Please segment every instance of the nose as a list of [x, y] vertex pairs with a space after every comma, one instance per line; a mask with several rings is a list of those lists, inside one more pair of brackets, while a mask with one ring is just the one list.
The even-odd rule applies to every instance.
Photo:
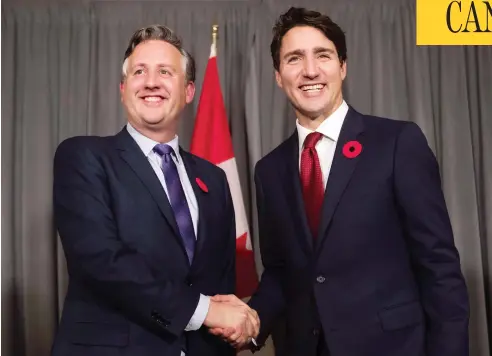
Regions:
[[149, 71], [146, 76], [145, 79], [145, 85], [147, 89], [154, 89], [159, 87], [158, 73], [156, 73], [153, 71]]
[[317, 63], [315, 59], [313, 58], [306, 58], [304, 62], [303, 75], [307, 78], [312, 79], [316, 78], [319, 74], [319, 68]]

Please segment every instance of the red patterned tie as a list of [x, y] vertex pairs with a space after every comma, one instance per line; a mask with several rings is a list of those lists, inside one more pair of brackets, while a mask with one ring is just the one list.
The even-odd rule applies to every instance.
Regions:
[[317, 238], [322, 203], [324, 195], [323, 178], [318, 156], [315, 147], [316, 143], [322, 138], [322, 133], [314, 132], [308, 135], [304, 142], [304, 147], [301, 156], [301, 161], [300, 176], [306, 213], [309, 225], [313, 238]]

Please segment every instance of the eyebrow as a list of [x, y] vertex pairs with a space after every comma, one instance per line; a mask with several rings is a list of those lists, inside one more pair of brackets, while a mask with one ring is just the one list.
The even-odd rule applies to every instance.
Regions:
[[[331, 54], [335, 54], [336, 53], [334, 49], [323, 47], [315, 47], [313, 51], [316, 54], [320, 53], [327, 52]], [[306, 51], [304, 50], [297, 49], [286, 53], [283, 57], [284, 59], [290, 56], [295, 55], [304, 55]]]
[[[175, 66], [174, 66], [170, 64], [160, 63], [156, 65], [159, 67], [165, 67], [170, 68], [174, 70], [175, 70]], [[136, 63], [129, 68], [143, 67], [148, 67], [148, 65], [144, 63], [138, 62], [140, 63]]]
[[336, 52], [336, 51], [330, 48], [322, 47], [317, 47], [314, 49], [314, 53], [316, 53], [327, 52], [331, 54], [335, 54]]

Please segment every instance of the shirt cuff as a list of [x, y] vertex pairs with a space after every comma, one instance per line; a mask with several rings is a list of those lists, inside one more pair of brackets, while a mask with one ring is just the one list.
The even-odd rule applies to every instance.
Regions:
[[210, 303], [210, 297], [200, 294], [200, 298], [197, 306], [194, 313], [184, 331], [191, 331], [198, 330], [202, 325], [207, 315], [209, 309]]

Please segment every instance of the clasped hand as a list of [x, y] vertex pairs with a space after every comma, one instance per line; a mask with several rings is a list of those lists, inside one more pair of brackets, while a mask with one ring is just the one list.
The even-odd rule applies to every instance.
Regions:
[[249, 307], [249, 306], [234, 295], [216, 295], [211, 298], [210, 306], [204, 325], [209, 328], [209, 332], [224, 339], [237, 349], [243, 349], [246, 345], [250, 343], [252, 338], [256, 338], [259, 332], [260, 322], [257, 312]]

